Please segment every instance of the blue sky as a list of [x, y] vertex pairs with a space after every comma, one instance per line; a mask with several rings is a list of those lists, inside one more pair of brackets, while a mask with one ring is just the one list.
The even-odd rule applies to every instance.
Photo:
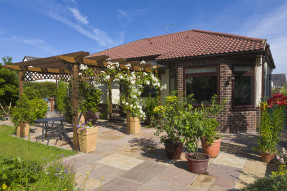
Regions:
[[166, 28], [162, 25], [176, 24], [168, 28], [170, 33], [193, 29], [197, 29], [236, 34], [260, 38], [268, 39], [277, 68], [275, 69], [274, 73], [286, 73], [287, 67], [285, 56], [287, 52], [287, 0], [281, 0], [170, 0], [52, 0], [0, 0], [0, 57], [7, 56], [12, 56], [14, 62], [21, 61], [25, 55], [41, 57], [45, 57], [78, 51], [86, 51], [93, 53], [125, 43], [143, 38], [166, 34]]

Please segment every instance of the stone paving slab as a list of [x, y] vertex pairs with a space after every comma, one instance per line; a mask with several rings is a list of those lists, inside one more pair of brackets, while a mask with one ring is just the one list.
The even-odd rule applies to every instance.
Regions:
[[173, 183], [178, 184], [184, 186], [186, 186], [192, 183], [198, 175], [187, 171], [183, 169], [172, 166], [170, 167], [169, 167], [160, 174], [157, 177], [157, 179]]
[[209, 164], [207, 172], [212, 176], [219, 177], [231, 180], [237, 181], [241, 172], [241, 169], [239, 168], [232, 167], [224, 165], [216, 164]]
[[146, 161], [141, 164], [126, 172], [119, 176], [130, 180], [145, 184], [146, 183], [154, 177], [158, 175], [166, 169], [167, 167], [163, 165], [160, 165], [156, 163]]
[[237, 157], [237, 156], [230, 154], [222, 152], [220, 152], [220, 154], [211, 162], [215, 164], [227, 165], [225, 166], [230, 166], [238, 168], [243, 168], [245, 164], [246, 160], [247, 159]]
[[97, 162], [107, 165], [119, 168], [123, 170], [129, 170], [138, 165], [144, 162], [143, 160], [136, 159], [125, 155], [117, 154], [113, 154], [111, 155], [106, 157], [99, 161]]
[[88, 177], [102, 182], [106, 182], [112, 179], [125, 172], [124, 170], [110, 166], [106, 165], [104, 165], [90, 171]]
[[201, 174], [201, 175], [198, 176], [192, 184], [185, 189], [185, 191], [208, 191], [209, 189], [215, 181], [216, 179], [216, 177], [214, 176]]
[[106, 191], [137, 191], [141, 186], [142, 188], [142, 184], [120, 177], [117, 177], [102, 186], [101, 190]]
[[182, 191], [185, 187], [185, 186], [177, 184], [164, 180], [156, 178], [154, 178], [142, 187], [139, 191], [161, 191], [159, 190], [166, 191]]

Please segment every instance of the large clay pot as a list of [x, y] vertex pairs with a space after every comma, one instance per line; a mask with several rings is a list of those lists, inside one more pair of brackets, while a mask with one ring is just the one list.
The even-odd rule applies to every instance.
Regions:
[[170, 159], [175, 160], [180, 159], [181, 154], [182, 152], [183, 144], [181, 143], [175, 143], [171, 141], [173, 140], [167, 139], [164, 144], [165, 145], [165, 149], [167, 157]]
[[195, 153], [188, 153], [186, 156], [188, 164], [189, 169], [192, 173], [201, 174], [206, 173], [208, 165], [208, 162], [210, 158], [207, 154], [201, 153], [198, 154], [203, 158], [205, 158], [201, 160], [199, 159], [195, 159], [193, 158], [194, 154]]
[[214, 158], [218, 156], [220, 149], [220, 147], [222, 139], [218, 139], [214, 141], [214, 142], [210, 144], [205, 141], [203, 137], [201, 140], [202, 146], [202, 148], [205, 154], [209, 155], [212, 158]]
[[17, 136], [22, 138], [25, 137], [29, 135], [30, 128], [29, 123], [21, 122], [20, 122], [16, 128], [16, 134]]
[[87, 131], [83, 131], [80, 129], [77, 130], [79, 141], [80, 151], [83, 152], [88, 153], [96, 150], [96, 144], [98, 129], [98, 127], [93, 127], [95, 128], [88, 128]]
[[273, 160], [274, 156], [274, 154], [269, 152], [261, 152], [263, 151], [260, 152], [261, 160], [264, 162], [269, 163]]

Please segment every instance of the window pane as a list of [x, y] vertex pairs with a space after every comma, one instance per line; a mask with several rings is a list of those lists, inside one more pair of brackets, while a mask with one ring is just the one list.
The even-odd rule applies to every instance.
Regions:
[[158, 90], [149, 86], [145, 86], [143, 91], [141, 95], [141, 97], [156, 97], [158, 92]]
[[169, 81], [169, 90], [170, 94], [171, 92], [176, 90], [176, 83], [175, 78], [170, 78]]
[[187, 77], [186, 80], [186, 95], [194, 94], [195, 104], [208, 103], [210, 103], [209, 102], [214, 94], [217, 94], [217, 77], [215, 76], [202, 76], [200, 77]]
[[252, 105], [253, 101], [253, 88], [252, 77], [250, 76], [237, 76], [235, 77], [234, 92], [234, 105], [238, 106], [239, 105]]
[[190, 68], [185, 70], [185, 73], [197, 73], [212, 72], [217, 72], [217, 68], [215, 67], [206, 67], [204, 68]]
[[234, 69], [235, 72], [243, 72], [252, 71], [253, 67], [251, 66], [235, 66]]

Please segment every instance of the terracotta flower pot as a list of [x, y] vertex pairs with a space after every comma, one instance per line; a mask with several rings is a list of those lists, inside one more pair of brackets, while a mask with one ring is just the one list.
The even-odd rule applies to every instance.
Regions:
[[273, 160], [274, 156], [274, 154], [270, 152], [265, 152], [261, 151], [260, 153], [261, 159], [263, 162], [269, 163]]
[[208, 162], [210, 158], [207, 154], [201, 153], [199, 153], [200, 158], [204, 158], [202, 159], [197, 159], [193, 158], [195, 154], [193, 153], [188, 153], [186, 156], [188, 164], [189, 169], [192, 173], [201, 174], [205, 173], [207, 171], [208, 163]]
[[180, 159], [182, 151], [183, 145], [182, 143], [175, 143], [173, 142], [169, 139], [167, 139], [164, 144], [165, 145], [165, 149], [167, 157], [170, 159], [175, 160]]
[[16, 128], [16, 134], [17, 136], [22, 138], [25, 137], [29, 135], [30, 128], [29, 123], [21, 122], [20, 122]]
[[209, 155], [212, 158], [214, 158], [218, 156], [220, 149], [220, 147], [222, 139], [218, 139], [214, 141], [214, 142], [210, 144], [205, 141], [203, 137], [201, 140], [202, 146], [202, 148], [205, 154]]
[[127, 116], [127, 133], [130, 134], [136, 134], [140, 133], [141, 124], [140, 123], [140, 118], [136, 117], [133, 117]]
[[96, 143], [97, 139], [98, 127], [93, 127], [95, 128], [88, 128], [87, 131], [81, 131], [79, 128], [77, 132], [78, 134], [80, 150], [81, 152], [85, 152], [88, 153], [96, 150]]

